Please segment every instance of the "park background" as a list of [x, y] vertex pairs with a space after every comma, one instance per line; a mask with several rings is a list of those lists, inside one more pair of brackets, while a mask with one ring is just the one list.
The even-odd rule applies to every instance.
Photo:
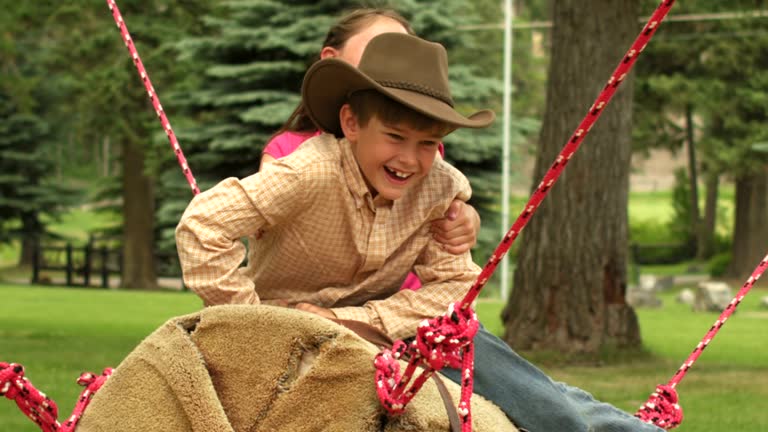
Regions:
[[[656, 385], [668, 379], [717, 317], [717, 312], [697, 312], [675, 300], [680, 291], [708, 278], [738, 288], [763, 256], [768, 244], [768, 127], [768, 7], [764, 1], [695, 0], [678, 3], [561, 179], [510, 253], [513, 276], [505, 300], [496, 274], [477, 306], [483, 323], [559, 379], [584, 388], [632, 413]], [[146, 335], [170, 317], [197, 310], [201, 302], [181, 288], [172, 231], [191, 195], [104, 1], [1, 1], [0, 21], [0, 360], [24, 363], [33, 382], [59, 402], [66, 415], [79, 392], [74, 380], [81, 371], [114, 366]], [[120, 1], [121, 11], [202, 190], [229, 176], [244, 176], [257, 170], [261, 148], [295, 106], [302, 75], [318, 51], [326, 29], [341, 11], [362, 3], [350, 1], [157, 1]], [[513, 2], [510, 208], [515, 216], [626, 50], [658, 1], [517, 0]], [[768, 328], [768, 314], [759, 304], [766, 288], [759, 283], [680, 387], [686, 414], [682, 431], [767, 430], [768, 416], [761, 408], [768, 380], [768, 353], [762, 338]], [[489, 106], [502, 115], [504, 94], [504, 11], [502, 1], [404, 0], [387, 3], [407, 16], [420, 36], [443, 43], [450, 52], [453, 92], [462, 111]], [[501, 223], [502, 121], [484, 132], [459, 132], [446, 139], [446, 158], [469, 176], [484, 225], [474, 259], [482, 266], [508, 226]], [[674, 282], [653, 295], [662, 305], [651, 308], [627, 304], [625, 295], [646, 276]], [[37, 429], [8, 402], [0, 405], [0, 429], [26, 431]], [[65, 287], [68, 244], [71, 285], [83, 285], [88, 272], [90, 287]]]

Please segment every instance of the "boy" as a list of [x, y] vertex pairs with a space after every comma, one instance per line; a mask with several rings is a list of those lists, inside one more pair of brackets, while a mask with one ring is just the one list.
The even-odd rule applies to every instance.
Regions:
[[[447, 79], [447, 58], [444, 47], [401, 33], [386, 33], [371, 39], [357, 68], [339, 59], [324, 59], [312, 65], [305, 77], [301, 93], [309, 116], [325, 133], [304, 143], [295, 153], [268, 166], [263, 171], [242, 180], [228, 179], [192, 200], [177, 229], [177, 242], [186, 284], [202, 297], [206, 305], [229, 303], [268, 303], [286, 305], [331, 318], [358, 320], [375, 326], [395, 340], [413, 336], [419, 321], [443, 314], [449, 304], [462, 298], [480, 272], [468, 252], [458, 256], [449, 254], [429, 238], [429, 221], [440, 218], [454, 197], [466, 200], [471, 192], [466, 178], [435, 155], [443, 137], [458, 127], [482, 128], [493, 122], [494, 114], [486, 109], [466, 118], [454, 110]], [[535, 432], [566, 431], [660, 431], [606, 404], [601, 404], [582, 391], [554, 381], [513, 352], [507, 345], [481, 328], [475, 339], [475, 392], [496, 403], [519, 427]], [[239, 239], [267, 227], [265, 237], [252, 244], [247, 268], [239, 269], [246, 251]], [[424, 284], [420, 291], [397, 290], [412, 267]], [[459, 383], [459, 372], [451, 369], [443, 374]]]
[[[318, 62], [307, 72], [302, 91], [309, 114], [322, 129], [345, 137], [341, 140], [328, 133], [310, 140], [295, 153], [242, 180], [228, 179], [192, 200], [177, 229], [177, 241], [186, 284], [203, 298], [206, 305], [232, 303], [282, 303], [326, 316], [363, 321], [377, 327], [395, 339], [411, 336], [420, 320], [442, 314], [449, 303], [460, 299], [480, 272], [468, 252], [454, 257], [430, 241], [429, 222], [441, 217], [455, 196], [466, 200], [470, 193], [469, 183], [459, 172], [435, 156], [442, 137], [457, 127], [485, 127], [493, 121], [493, 113], [485, 110], [466, 118], [453, 110], [448, 86], [446, 53], [442, 46], [407, 35], [390, 33], [377, 37], [374, 48], [367, 50], [359, 69], [335, 58]], [[239, 239], [266, 227], [265, 237], [252, 244], [247, 267], [238, 269], [245, 252]], [[397, 292], [412, 265], [425, 286], [419, 291]]]

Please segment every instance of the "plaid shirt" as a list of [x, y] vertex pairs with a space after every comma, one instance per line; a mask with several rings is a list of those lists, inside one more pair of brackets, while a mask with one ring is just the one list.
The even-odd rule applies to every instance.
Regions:
[[[281, 299], [291, 304], [306, 302], [331, 309], [338, 318], [362, 321], [377, 327], [395, 339], [413, 336], [420, 320], [444, 314], [449, 304], [463, 297], [480, 272], [469, 252], [458, 256], [445, 252], [429, 233], [430, 221], [441, 218], [454, 197], [467, 200], [472, 192], [465, 177], [441, 159], [436, 160], [429, 174], [395, 201], [372, 197], [347, 141], [324, 133], [306, 142], [293, 154], [266, 166], [259, 172], [241, 180], [230, 178], [194, 198], [186, 210], [176, 230], [176, 239], [186, 285], [196, 292], [207, 305], [234, 303], [269, 304]], [[424, 284], [419, 291], [398, 289], [412, 268]], [[240, 238], [250, 236], [247, 267], [240, 267], [247, 252]], [[261, 230], [265, 232], [259, 239], [254, 236]]]

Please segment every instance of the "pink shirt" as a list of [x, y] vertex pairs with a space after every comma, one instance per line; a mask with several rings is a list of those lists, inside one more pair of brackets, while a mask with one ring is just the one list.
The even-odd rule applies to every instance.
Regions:
[[[281, 158], [290, 154], [294, 151], [305, 141], [312, 137], [320, 135], [321, 131], [312, 132], [296, 132], [286, 131], [274, 137], [266, 146], [263, 151], [264, 154], [267, 154], [277, 159]], [[421, 287], [421, 282], [415, 274], [413, 272], [409, 273], [400, 289], [410, 289], [415, 290]], [[438, 149], [442, 157], [445, 155], [443, 142], [440, 142]]]
[[274, 137], [267, 145], [262, 152], [271, 156], [277, 159], [281, 158], [290, 154], [298, 148], [300, 144], [312, 137], [320, 135], [321, 132], [319, 130], [315, 132], [296, 132], [286, 131]]

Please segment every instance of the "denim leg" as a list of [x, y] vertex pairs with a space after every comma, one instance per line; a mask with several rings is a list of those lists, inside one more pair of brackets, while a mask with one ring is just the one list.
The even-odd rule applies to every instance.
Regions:
[[[517, 354], [504, 342], [481, 327], [475, 338], [475, 355], [474, 392], [495, 403], [519, 428], [523, 428], [531, 432], [664, 432], [660, 428], [644, 423], [638, 419], [610, 405], [595, 400], [587, 393], [577, 388], [553, 381], [540, 370]], [[460, 383], [460, 370], [445, 368], [441, 373], [456, 383]]]
[[628, 431], [649, 432], [665, 432], [662, 428], [641, 421], [632, 415], [609, 404], [595, 400], [590, 394], [581, 389], [560, 382], [556, 382], [566, 396], [577, 408], [582, 414], [589, 424], [589, 431], [602, 432], [624, 432]]

